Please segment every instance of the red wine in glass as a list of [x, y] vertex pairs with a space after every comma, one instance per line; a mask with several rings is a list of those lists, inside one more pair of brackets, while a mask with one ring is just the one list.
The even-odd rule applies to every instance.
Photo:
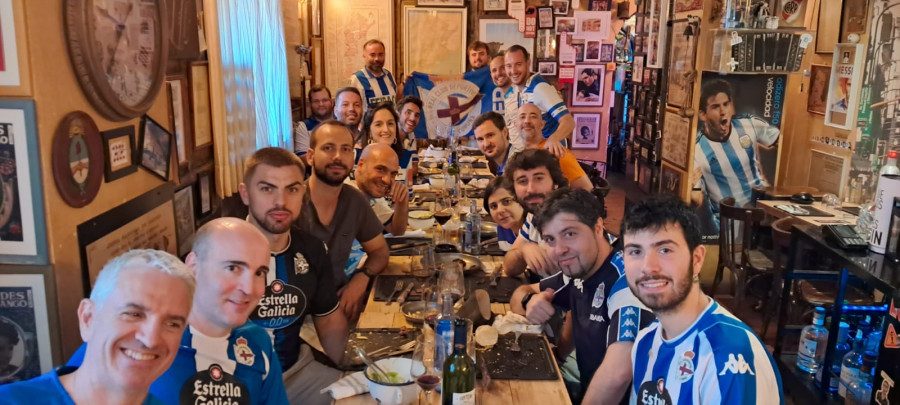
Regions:
[[440, 383], [441, 377], [436, 375], [426, 374], [419, 376], [416, 380], [416, 382], [423, 390], [428, 391], [434, 390]]
[[436, 219], [439, 224], [444, 225], [451, 219], [452, 215], [450, 212], [445, 210], [446, 211], [441, 211], [434, 214], [434, 218]]

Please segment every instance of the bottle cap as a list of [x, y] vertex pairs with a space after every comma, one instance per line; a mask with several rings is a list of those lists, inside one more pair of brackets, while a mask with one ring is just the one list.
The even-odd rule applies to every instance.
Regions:
[[888, 151], [888, 158], [892, 159], [896, 159], [898, 156], [898, 152], [895, 150], [890, 150], [892, 151]]

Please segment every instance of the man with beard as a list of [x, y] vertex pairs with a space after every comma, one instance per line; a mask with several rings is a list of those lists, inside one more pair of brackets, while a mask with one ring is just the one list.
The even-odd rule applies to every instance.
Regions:
[[525, 48], [519, 45], [512, 45], [505, 54], [505, 69], [512, 85], [512, 91], [507, 94], [505, 102], [507, 125], [510, 129], [510, 140], [516, 150], [522, 150], [525, 146], [525, 140], [523, 135], [519, 133], [516, 122], [519, 107], [528, 103], [535, 104], [543, 114], [542, 119], [546, 124], [542, 130], [542, 135], [547, 141], [543, 147], [560, 158], [567, 149], [564, 144], [574, 129], [574, 120], [556, 89], [539, 74], [530, 72], [531, 65], [528, 52]]
[[475, 139], [479, 148], [488, 160], [488, 165], [490, 170], [493, 174], [498, 176], [503, 174], [507, 162], [511, 153], [507, 130], [503, 116], [496, 112], [490, 111], [476, 118], [472, 125]]
[[735, 117], [731, 86], [726, 80], [715, 80], [702, 86], [700, 97], [699, 116], [701, 123], [698, 130], [694, 158], [694, 171], [691, 177], [691, 183], [694, 187], [691, 196], [693, 205], [700, 205], [705, 197], [717, 230], [719, 215], [719, 200], [728, 197], [735, 197], [736, 206], [745, 206], [751, 202], [752, 188], [757, 187], [767, 187], [768, 183], [760, 165], [759, 156], [760, 144], [764, 148], [773, 147], [779, 138], [780, 130], [760, 118], [747, 116]]
[[[544, 124], [540, 111], [536, 105], [532, 104], [524, 104], [519, 109], [517, 122], [520, 134], [524, 136], [526, 143], [526, 149], [544, 149], [547, 140], [541, 134]], [[568, 181], [571, 188], [580, 188], [590, 191], [593, 187], [592, 183], [570, 150], [564, 149], [562, 155], [558, 155], [560, 168]]]
[[528, 214], [517, 238], [504, 258], [504, 268], [508, 276], [516, 276], [524, 272], [528, 267], [538, 279], [558, 272], [556, 264], [550, 260], [546, 251], [539, 245], [541, 238], [538, 228], [533, 224], [534, 216], [548, 195], [555, 189], [568, 187], [568, 182], [563, 174], [557, 159], [547, 151], [542, 149], [529, 149], [514, 155], [509, 159], [504, 174], [514, 186], [517, 201], [522, 205]]
[[360, 131], [360, 123], [362, 119], [363, 105], [362, 99], [359, 90], [354, 87], [344, 87], [338, 91], [335, 98], [334, 117], [349, 129], [355, 142], [358, 140]]
[[476, 70], [487, 65], [489, 60], [490, 60], [488, 47], [486, 43], [480, 41], [476, 41], [467, 46], [467, 52], [470, 70]]
[[331, 396], [318, 392], [338, 379], [341, 373], [314, 360], [311, 348], [298, 337], [307, 315], [312, 315], [313, 329], [327, 356], [336, 363], [341, 360], [348, 335], [346, 319], [338, 309], [338, 301], [329, 259], [323, 242], [291, 224], [299, 217], [305, 191], [305, 166], [299, 158], [284, 149], [270, 147], [257, 150], [247, 162], [243, 181], [239, 187], [240, 196], [250, 211], [247, 220], [263, 233], [269, 241], [269, 271], [266, 275], [266, 292], [249, 321], [267, 329], [272, 338], [282, 368], [284, 383], [290, 403], [331, 404]]
[[312, 115], [304, 120], [300, 121], [295, 128], [294, 135], [294, 152], [300, 156], [305, 155], [309, 147], [309, 133], [322, 122], [333, 117], [334, 102], [332, 99], [331, 92], [328, 88], [320, 85], [315, 85], [308, 91], [308, 98]]
[[772, 357], [759, 337], [746, 325], [701, 291], [699, 277], [706, 253], [702, 244], [698, 218], [686, 204], [673, 195], [642, 200], [628, 208], [622, 224], [625, 272], [630, 289], [639, 300], [653, 311], [658, 321], [639, 333], [632, 352], [634, 371], [632, 395], [640, 403], [650, 403], [667, 395], [673, 401], [669, 404], [773, 404], [784, 403], [780, 375]]
[[632, 376], [630, 358], [632, 346], [639, 329], [653, 322], [653, 315], [641, 305], [628, 288], [620, 245], [604, 228], [604, 203], [588, 191], [576, 189], [558, 189], [548, 196], [535, 220], [535, 225], [539, 228], [551, 260], [558, 264], [560, 272], [535, 284], [520, 286], [510, 299], [512, 310], [527, 317], [533, 324], [543, 324], [552, 318], [558, 309], [570, 312], [560, 334], [558, 358], [565, 358], [574, 342], [584, 404], [611, 404], [628, 402], [627, 390]]
[[[343, 184], [350, 172], [354, 157], [353, 139], [347, 127], [336, 121], [325, 121], [313, 132], [307, 157], [313, 168], [313, 174], [309, 182], [297, 224], [302, 229], [325, 242], [329, 253], [335, 285], [338, 289], [339, 304], [341, 311], [349, 321], [354, 322], [363, 308], [369, 281], [386, 267], [389, 257], [388, 246], [382, 234], [383, 226], [360, 191], [349, 185]], [[351, 248], [354, 239], [360, 242], [367, 256], [365, 264], [359, 270], [356, 265], [347, 266]]]
[[363, 45], [365, 66], [351, 75], [349, 79], [350, 85], [358, 90], [364, 96], [363, 109], [364, 111], [371, 105], [377, 104], [384, 101], [389, 101], [393, 102], [397, 93], [398, 95], [397, 86], [391, 72], [384, 68], [385, 58], [385, 46], [383, 42], [377, 39], [370, 39]]
[[83, 365], [70, 364], [29, 380], [0, 386], [0, 402], [7, 404], [91, 405], [96, 404], [158, 404], [160, 398], [154, 394], [148, 394], [152, 383], [169, 368], [176, 356], [190, 311], [196, 283], [186, 266], [173, 255], [162, 251], [137, 249], [126, 252], [107, 263], [96, 278], [89, 298], [83, 299], [77, 310], [81, 336], [90, 346], [79, 350], [87, 360]]
[[403, 146], [405, 150], [417, 152], [415, 129], [419, 126], [423, 104], [422, 100], [414, 96], [405, 96], [398, 101], [397, 106], [397, 110], [399, 117], [399, 128], [403, 138]]
[[[375, 143], [367, 146], [362, 152], [358, 162], [355, 174], [355, 180], [348, 183], [360, 190], [369, 200], [372, 208], [379, 220], [384, 226], [385, 231], [399, 237], [404, 234], [408, 224], [409, 202], [409, 191], [405, 184], [393, 181], [399, 172], [399, 161], [397, 155], [389, 145], [379, 143]], [[393, 203], [393, 208], [385, 201], [385, 196], [390, 196]]]

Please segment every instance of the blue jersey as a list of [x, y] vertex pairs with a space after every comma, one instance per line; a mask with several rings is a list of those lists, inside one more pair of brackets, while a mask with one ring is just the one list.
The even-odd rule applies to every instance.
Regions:
[[[208, 337], [189, 327], [184, 332], [178, 353], [170, 368], [151, 385], [150, 393], [168, 405], [204, 403], [267, 404], [288, 404], [279, 361], [269, 336], [263, 328], [249, 323], [233, 330], [229, 336], [220, 338]], [[69, 361], [68, 365], [81, 365], [86, 345], [83, 344]]]
[[564, 102], [555, 88], [539, 74], [534, 73], [526, 82], [522, 90], [512, 85], [511, 90], [506, 93], [505, 104], [507, 125], [511, 144], [516, 152], [525, 150], [525, 140], [516, 125], [518, 108], [527, 103], [535, 104], [543, 112], [542, 116], [544, 123], [542, 134], [544, 138], [548, 138], [559, 128], [559, 120], [569, 112]]
[[497, 228], [497, 232], [498, 244], [501, 250], [505, 252], [509, 250], [511, 246], [515, 241], [517, 234], [511, 230], [498, 225]]
[[[59, 377], [75, 371], [77, 367], [60, 367], [38, 377], [28, 380], [0, 386], [0, 403], [7, 405], [76, 405], [61, 383]], [[144, 405], [154, 405], [163, 403], [149, 393], [143, 402]]]
[[294, 139], [293, 143], [294, 147], [294, 152], [299, 155], [303, 155], [306, 154], [309, 148], [309, 141], [311, 132], [322, 122], [314, 116], [311, 116], [297, 123], [294, 132]]
[[350, 78], [350, 85], [357, 88], [361, 93], [363, 101], [363, 110], [366, 111], [369, 106], [385, 101], [394, 101], [396, 94], [397, 87], [393, 77], [389, 70], [385, 69], [382, 70], [382, 75], [377, 77], [365, 67], [364, 67], [354, 73]]
[[680, 335], [667, 340], [662, 337], [660, 323], [654, 323], [640, 333], [632, 351], [634, 371], [632, 404], [783, 404], [781, 378], [773, 359], [758, 336], [745, 324], [710, 299], [710, 303], [694, 324]]

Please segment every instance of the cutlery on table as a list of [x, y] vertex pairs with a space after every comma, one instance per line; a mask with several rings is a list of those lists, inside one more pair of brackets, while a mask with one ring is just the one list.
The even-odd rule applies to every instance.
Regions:
[[395, 296], [402, 291], [404, 284], [405, 283], [401, 280], [396, 281], [396, 282], [393, 290], [389, 296], [387, 300], [386, 305], [390, 305], [392, 302]]
[[409, 282], [400, 294], [398, 298], [397, 299], [397, 303], [402, 305], [406, 300], [408, 296], [411, 291], [415, 286], [415, 282]]
[[495, 288], [498, 284], [497, 283], [498, 278], [502, 275], [503, 271], [503, 265], [501, 262], [491, 274], [490, 277], [490, 286]]
[[511, 353], [512, 352], [519, 352], [521, 351], [521, 347], [519, 343], [519, 338], [522, 333], [522, 331], [521, 330], [517, 328], [514, 332], [515, 334], [515, 338], [513, 343], [510, 348]]

